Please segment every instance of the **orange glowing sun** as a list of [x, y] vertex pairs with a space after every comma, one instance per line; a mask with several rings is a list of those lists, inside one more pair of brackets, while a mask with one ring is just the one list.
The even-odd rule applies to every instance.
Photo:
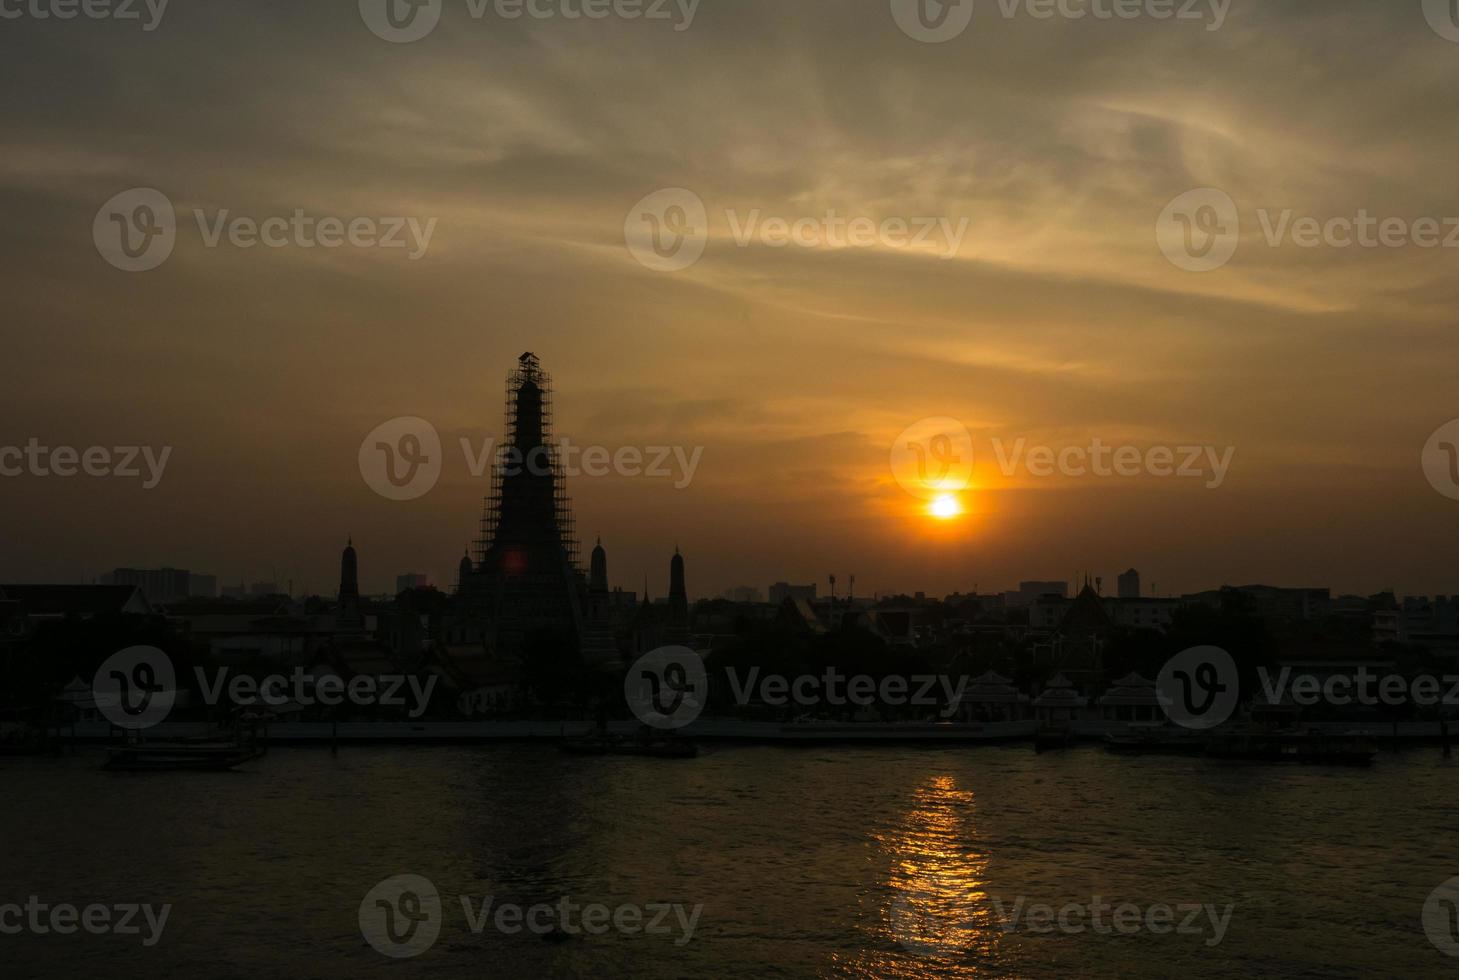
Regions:
[[961, 514], [962, 510], [961, 504], [956, 496], [949, 494], [944, 494], [935, 498], [929, 505], [929, 513], [934, 517], [940, 520], [949, 520]]

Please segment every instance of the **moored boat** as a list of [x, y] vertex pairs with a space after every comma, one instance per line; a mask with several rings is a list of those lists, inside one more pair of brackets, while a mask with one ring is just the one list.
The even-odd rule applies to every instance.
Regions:
[[257, 736], [258, 715], [242, 713], [235, 716], [230, 730], [220, 736], [166, 740], [148, 740], [138, 731], [127, 732], [124, 744], [110, 748], [103, 768], [112, 771], [225, 771], [264, 755]]
[[110, 748], [104, 769], [116, 771], [219, 771], [228, 770], [262, 755], [262, 751], [254, 747], [228, 743], [201, 744], [154, 742]]
[[1368, 766], [1377, 754], [1377, 748], [1370, 739], [1359, 735], [1331, 734], [1314, 731], [1275, 732], [1241, 728], [1214, 734], [1207, 745], [1206, 754], [1214, 758], [1239, 761], [1288, 762], [1323, 765]]
[[650, 734], [642, 733], [632, 736], [599, 732], [591, 732], [585, 735], [562, 738], [559, 743], [560, 750], [569, 754], [597, 756], [608, 755], [625, 755], [664, 758], [693, 758], [697, 756], [697, 747], [693, 741], [685, 737], [669, 733]]
[[1202, 732], [1165, 725], [1135, 726], [1131, 725], [1123, 731], [1105, 734], [1104, 741], [1107, 749], [1114, 752], [1129, 754], [1198, 755], [1205, 751], [1207, 736]]

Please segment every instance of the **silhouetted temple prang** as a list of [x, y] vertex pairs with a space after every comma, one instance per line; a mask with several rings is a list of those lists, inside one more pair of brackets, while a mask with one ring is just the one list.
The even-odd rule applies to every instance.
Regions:
[[475, 559], [469, 574], [463, 565], [461, 592], [489, 650], [497, 657], [520, 659], [531, 633], [550, 631], [575, 643], [588, 660], [613, 654], [609, 632], [607, 650], [602, 649], [604, 636], [588, 609], [588, 582], [578, 565], [576, 536], [558, 447], [552, 441], [552, 382], [534, 354], [527, 352], [508, 375], [504, 438], [493, 468], [491, 491], [485, 501]]
[[341, 556], [341, 568], [338, 601], [337, 623], [341, 630], [361, 630], [365, 626], [358, 585], [358, 558], [350, 536], [347, 540], [347, 545]]

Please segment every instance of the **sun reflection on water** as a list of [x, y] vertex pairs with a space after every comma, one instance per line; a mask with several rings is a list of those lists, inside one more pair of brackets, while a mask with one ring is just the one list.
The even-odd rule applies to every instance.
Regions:
[[976, 830], [976, 807], [973, 792], [959, 788], [954, 776], [934, 776], [918, 788], [910, 805], [897, 821], [872, 836], [889, 865], [886, 883], [880, 894], [879, 920], [868, 915], [867, 929], [877, 936], [855, 964], [846, 964], [854, 974], [897, 977], [976, 976], [992, 972], [1001, 935], [985, 889], [988, 857], [979, 847]]

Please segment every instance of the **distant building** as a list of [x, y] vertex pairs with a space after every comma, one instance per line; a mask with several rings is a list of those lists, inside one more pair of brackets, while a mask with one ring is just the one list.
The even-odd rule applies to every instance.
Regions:
[[100, 615], [127, 614], [148, 615], [154, 612], [144, 593], [138, 586], [128, 584], [60, 585], [0, 584], [0, 596], [4, 596], [10, 615], [31, 620], [79, 618], [85, 619]]
[[760, 603], [764, 602], [763, 594], [757, 588], [750, 586], [737, 586], [726, 589], [720, 597], [732, 602], [743, 603]]
[[396, 576], [396, 594], [409, 590], [429, 588], [429, 577], [425, 574], [407, 573]]
[[670, 567], [670, 584], [669, 603], [672, 615], [681, 620], [686, 620], [688, 607], [684, 560], [677, 547], [671, 560]]
[[192, 573], [189, 577], [189, 597], [197, 597], [216, 598], [218, 594], [218, 581], [216, 575], [207, 575]]
[[249, 595], [255, 597], [262, 597], [283, 594], [277, 581], [257, 581], [252, 583], [249, 588]]
[[188, 570], [164, 567], [159, 569], [118, 568], [102, 577], [102, 583], [139, 588], [151, 603], [165, 603], [187, 598], [191, 593], [191, 576]]
[[[195, 645], [205, 645], [214, 662], [227, 663], [259, 658], [290, 664], [309, 664], [322, 657], [334, 632], [334, 618], [327, 614], [307, 615], [280, 596], [209, 601], [199, 600], [175, 607], [169, 618]], [[234, 586], [224, 591], [238, 591]]]
[[1130, 568], [1118, 576], [1117, 583], [1118, 595], [1119, 599], [1137, 599], [1141, 597], [1141, 586], [1140, 575], [1136, 569]]
[[638, 597], [635, 592], [614, 586], [608, 593], [607, 606], [608, 612], [613, 621], [618, 622], [632, 616], [636, 611], [638, 604]]
[[1435, 652], [1459, 652], [1459, 596], [1449, 597], [1440, 595], [1431, 600], [1422, 596], [1406, 596], [1398, 607], [1373, 611], [1373, 639], [1375, 643], [1393, 643], [1416, 646]]
[[785, 582], [776, 582], [769, 587], [768, 593], [770, 603], [778, 605], [782, 604], [787, 600], [803, 600], [807, 602], [815, 601], [817, 594], [817, 587], [815, 583], [807, 585], [795, 585]]
[[1079, 602], [1096, 605], [1107, 626], [1113, 626], [1164, 631], [1172, 624], [1176, 611], [1186, 604], [1186, 600], [1175, 598], [1122, 598], [1100, 597], [1090, 589], [1076, 600], [1050, 595], [1035, 601], [1029, 608], [1029, 624], [1033, 629], [1054, 630], [1065, 628], [1070, 613]]
[[474, 571], [474, 567], [468, 551], [459, 561], [457, 579], [455, 589], [456, 594], [460, 594]]
[[1309, 621], [1326, 618], [1331, 604], [1330, 588], [1285, 588], [1257, 584], [1211, 590], [1186, 596], [1187, 600], [1200, 602], [1215, 608], [1220, 608], [1227, 594], [1234, 593], [1244, 598], [1260, 618], [1275, 622]]
[[358, 557], [350, 535], [341, 556], [340, 582], [338, 591], [337, 628], [341, 631], [354, 631], [363, 630], [364, 620], [358, 585]]
[[1007, 592], [1003, 594], [1005, 605], [1009, 608], [1028, 608], [1036, 601], [1049, 596], [1068, 598], [1068, 583], [1064, 581], [1020, 581], [1018, 591]]

